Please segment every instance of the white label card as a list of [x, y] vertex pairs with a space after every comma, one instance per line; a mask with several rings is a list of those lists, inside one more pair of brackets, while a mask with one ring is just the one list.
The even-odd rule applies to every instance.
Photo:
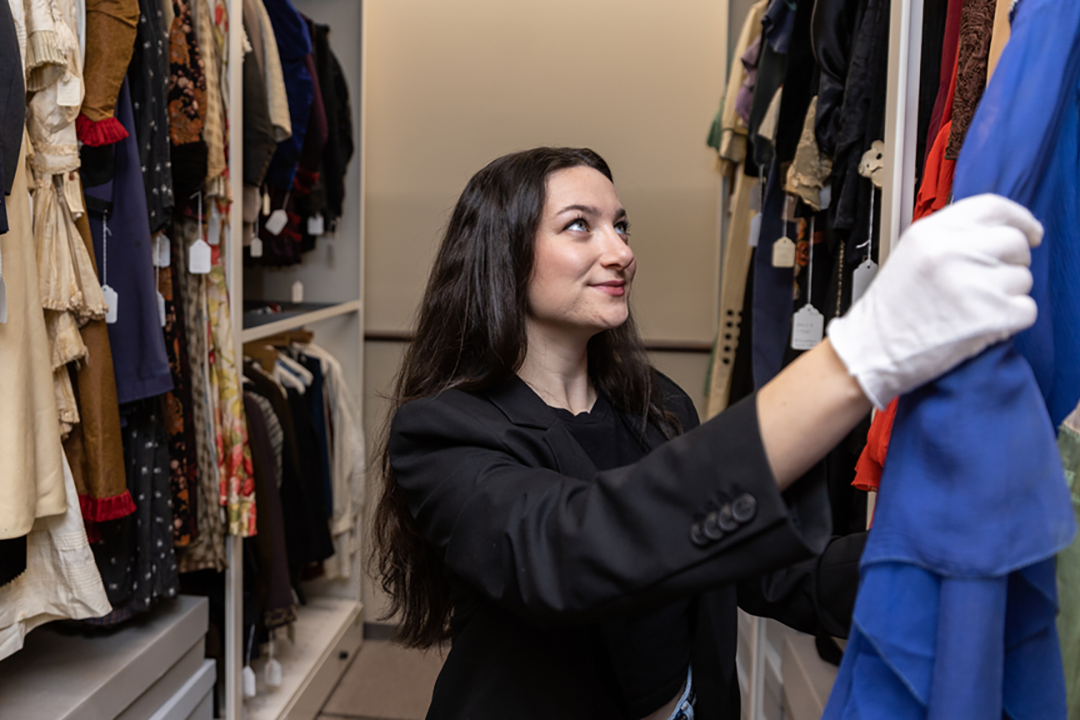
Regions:
[[2, 276], [0, 276], [0, 324], [5, 324], [7, 320], [6, 291], [6, 285]]
[[171, 263], [171, 242], [169, 238], [163, 234], [157, 234], [156, 239], [154, 257], [154, 266], [161, 268], [168, 268]]
[[852, 305], [862, 297], [869, 285], [876, 276], [878, 269], [878, 265], [872, 259], [868, 259], [856, 267], [853, 275], [852, 288]]
[[773, 267], [782, 268], [793, 268], [795, 264], [796, 254], [796, 245], [791, 239], [785, 236], [776, 241], [773, 245], [772, 250], [772, 263]]
[[210, 245], [219, 245], [221, 236], [221, 216], [217, 206], [216, 202], [211, 202], [208, 220], [208, 241]]
[[308, 218], [307, 223], [307, 233], [312, 236], [317, 237], [323, 235], [325, 231], [324, 223], [324, 219], [321, 214], [317, 214]]
[[191, 245], [189, 255], [189, 272], [193, 274], [206, 274], [210, 272], [211, 268], [211, 248], [204, 240], [198, 239]]
[[263, 253], [263, 243], [259, 237], [255, 236], [252, 240], [249, 246], [251, 257], [256, 257], [254, 258], [262, 257]]
[[103, 297], [108, 309], [107, 310], [105, 320], [107, 324], [116, 324], [118, 317], [118, 293], [107, 285], [103, 285], [102, 288]]
[[256, 676], [253, 670], [250, 666], [244, 666], [242, 673], [242, 691], [245, 698], [254, 698], [257, 693], [257, 681]]
[[749, 195], [749, 205], [751, 210], [755, 212], [760, 212], [762, 207], [762, 184], [759, 180], [751, 189]]
[[824, 316], [808, 303], [795, 313], [793, 320], [793, 326], [791, 347], [796, 350], [808, 350], [820, 343], [824, 335]]
[[79, 107], [82, 103], [82, 85], [80, 79], [76, 76], [66, 72], [64, 76], [59, 82], [57, 88], [57, 101], [58, 105], [66, 107]]
[[271, 658], [267, 663], [265, 669], [265, 681], [268, 686], [273, 687], [277, 687], [281, 685], [282, 681], [282, 665], [275, 659]]
[[297, 280], [292, 285], [292, 302], [298, 304], [303, 302], [304, 292], [304, 287], [301, 281]]
[[753, 217], [750, 224], [749, 239], [749, 246], [757, 248], [761, 229], [761, 220], [762, 216], [759, 214]]
[[288, 219], [286, 211], [280, 208], [271, 213], [265, 224], [266, 230], [276, 237], [287, 225]]
[[827, 184], [820, 190], [819, 196], [820, 210], [827, 210], [831, 204], [832, 195], [831, 184]]

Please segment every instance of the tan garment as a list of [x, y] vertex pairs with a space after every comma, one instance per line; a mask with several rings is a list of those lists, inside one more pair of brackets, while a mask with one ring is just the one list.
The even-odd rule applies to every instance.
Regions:
[[202, 134], [208, 150], [206, 183], [206, 196], [227, 195], [224, 191], [226, 183], [220, 183], [219, 179], [227, 168], [225, 153], [224, 116], [223, 96], [221, 90], [221, 72], [223, 68], [222, 60], [214, 36], [214, 26], [211, 10], [205, 0], [194, 0], [191, 5], [199, 49], [202, 57], [206, 81], [206, 94], [207, 112]]
[[26, 634], [42, 624], [61, 619], [82, 619], [102, 616], [112, 611], [101, 578], [88, 542], [70, 470], [61, 453], [61, 489], [67, 498], [63, 514], [37, 519], [27, 540], [27, 569], [16, 579], [0, 588], [0, 660], [21, 649]]
[[831, 175], [832, 160], [823, 154], [818, 147], [815, 130], [817, 99], [816, 95], [810, 102], [795, 155], [787, 174], [785, 191], [798, 197], [816, 212], [821, 210], [820, 192]]
[[724, 255], [721, 290], [720, 319], [711, 368], [706, 417], [713, 417], [727, 407], [735, 353], [739, 339], [744, 296], [752, 252], [749, 242], [750, 223], [756, 212], [750, 209], [750, 192], [759, 182], [757, 178], [747, 177], [741, 165], [736, 171], [736, 183], [731, 202], [732, 216], [729, 235]]
[[[127, 493], [126, 478], [113, 361], [106, 322], [99, 319], [87, 322], [79, 331], [88, 352], [88, 361], [78, 365], [76, 393], [81, 421], [64, 441], [64, 450], [70, 465], [78, 494], [85, 497], [85, 514], [89, 519], [104, 520], [111, 519], [118, 513], [117, 501], [103, 502]], [[89, 252], [93, 252], [93, 242], [88, 220], [85, 213], [75, 222], [80, 238]], [[91, 253], [92, 270], [97, 270]]]
[[741, 61], [741, 57], [762, 32], [761, 19], [768, 5], [768, 0], [760, 0], [750, 8], [732, 56], [721, 119], [721, 130], [722, 134], [719, 154], [722, 160], [725, 174], [729, 174], [746, 157], [748, 128], [736, 112], [736, 108], [739, 91], [746, 78], [746, 71]]
[[987, 70], [987, 85], [991, 78], [1002, 53], [1011, 35], [1011, 26], [1009, 20], [1009, 14], [1012, 0], [996, 0], [995, 14]]
[[8, 321], [0, 326], [0, 425], [0, 523], [0, 540], [27, 535], [36, 518], [64, 513], [67, 507], [62, 464], [61, 442], [53, 386], [51, 355], [39, 293], [35, 247], [32, 234], [24, 140], [23, 150], [7, 205], [10, 232], [0, 235], [0, 253], [6, 290]]
[[288, 107], [288, 101], [278, 47], [270, 19], [262, 0], [244, 0], [244, 16], [251, 32], [253, 46], [257, 57], [262, 56], [260, 64], [266, 84], [266, 90], [270, 119], [274, 129], [275, 139], [279, 142], [290, 138], [292, 134], [291, 119]]

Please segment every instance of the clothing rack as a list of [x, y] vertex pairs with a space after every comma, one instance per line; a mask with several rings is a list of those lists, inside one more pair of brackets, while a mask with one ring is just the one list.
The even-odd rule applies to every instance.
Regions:
[[[364, 3], [351, 0], [292, 0], [298, 11], [333, 27], [340, 40], [337, 47], [353, 101], [353, 123], [357, 146], [346, 180], [347, 211], [339, 223], [334, 239], [323, 243], [298, 266], [282, 270], [245, 269], [239, 231], [243, 190], [243, 127], [242, 26], [242, 0], [227, 0], [229, 63], [229, 158], [234, 227], [226, 238], [226, 270], [235, 347], [300, 328], [311, 328], [324, 347], [341, 361], [361, 409], [363, 368], [363, 216], [362, 171], [365, 148], [363, 114]], [[362, 641], [361, 567], [362, 548], [356, 553], [348, 580], [314, 582], [308, 605], [300, 607], [292, 646], [274, 654], [284, 667], [281, 687], [268, 691], [260, 686], [260, 695], [246, 703], [242, 691], [245, 639], [243, 631], [243, 546], [240, 537], [226, 537], [228, 567], [225, 573], [225, 704], [221, 709], [222, 720], [276, 720], [280, 718], [314, 718]], [[311, 302], [300, 304], [276, 321], [244, 316], [245, 290], [262, 285], [260, 299], [288, 299], [293, 282], [306, 283]]]
[[[900, 235], [911, 225], [916, 191], [915, 182], [923, 12], [923, 0], [890, 0], [890, 26], [885, 125], [886, 170], [882, 196], [879, 255], [879, 263], [883, 264]], [[784, 648], [791, 633], [763, 618], [750, 616], [740, 610], [739, 621], [740, 647], [748, 650], [748, 657], [740, 664], [740, 683], [745, 703], [745, 717], [749, 720], [767, 720], [765, 694], [768, 685], [783, 685], [783, 668], [790, 665], [783, 660], [791, 651]], [[869, 493], [867, 519], [873, 516], [875, 495]], [[799, 645], [813, 649], [812, 643]]]

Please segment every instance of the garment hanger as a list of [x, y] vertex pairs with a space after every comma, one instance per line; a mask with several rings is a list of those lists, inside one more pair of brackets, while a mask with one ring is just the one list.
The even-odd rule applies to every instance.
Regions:
[[280, 352], [277, 358], [278, 362], [295, 375], [303, 382], [305, 386], [310, 386], [314, 380], [314, 375], [299, 363], [287, 355]]

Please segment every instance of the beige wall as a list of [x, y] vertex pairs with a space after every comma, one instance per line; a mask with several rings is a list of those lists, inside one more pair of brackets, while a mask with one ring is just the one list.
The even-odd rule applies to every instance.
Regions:
[[[714, 169], [714, 155], [704, 141], [724, 86], [728, 31], [726, 0], [682, 0], [674, 4], [649, 0], [456, 0], [366, 0], [364, 82], [365, 321], [368, 334], [409, 330], [439, 238], [454, 202], [470, 176], [497, 155], [538, 145], [589, 146], [611, 164], [617, 189], [631, 219], [638, 266], [633, 303], [646, 340], [711, 343], [716, 327], [720, 253], [718, 221], [719, 176]], [[369, 442], [375, 439], [387, 405], [378, 396], [387, 393], [401, 352], [397, 343], [365, 343], [365, 414]], [[653, 353], [654, 361], [701, 404], [707, 353]], [[367, 582], [366, 617], [373, 621], [382, 601]]]

